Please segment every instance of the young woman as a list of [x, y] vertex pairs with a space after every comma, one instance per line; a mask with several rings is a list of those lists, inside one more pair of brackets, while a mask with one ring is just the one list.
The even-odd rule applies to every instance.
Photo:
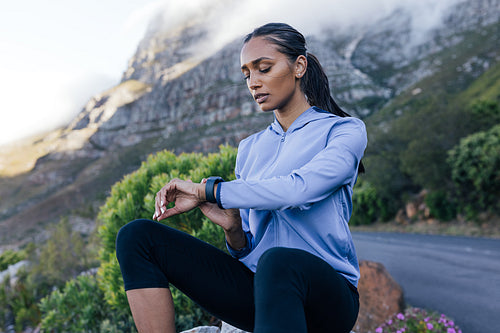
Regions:
[[[359, 267], [348, 224], [352, 209], [352, 190], [362, 165], [361, 160], [367, 141], [364, 123], [345, 114], [331, 98], [327, 78], [315, 56], [306, 51], [305, 39], [298, 31], [286, 24], [274, 23], [259, 27], [246, 37], [241, 52], [241, 69], [253, 98], [264, 112], [274, 112], [275, 120], [268, 128], [245, 139], [239, 145], [235, 171], [237, 180], [227, 182], [212, 176], [198, 184], [174, 178], [157, 193], [154, 219], [161, 220], [199, 207], [210, 220], [222, 227], [225, 233], [229, 255], [189, 235], [150, 220], [135, 220], [120, 229], [117, 240], [117, 253], [131, 310], [139, 332], [175, 332], [173, 301], [168, 287], [171, 283], [212, 314], [236, 327], [257, 333], [272, 332], [349, 332], [357, 319], [359, 299], [356, 287], [359, 276]], [[175, 206], [167, 210], [166, 205], [173, 202]]]

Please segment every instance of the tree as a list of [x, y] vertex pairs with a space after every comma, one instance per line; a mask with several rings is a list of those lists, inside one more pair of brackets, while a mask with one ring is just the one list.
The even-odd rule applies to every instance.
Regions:
[[452, 170], [451, 176], [454, 183], [458, 199], [465, 212], [473, 214], [483, 210], [500, 213], [500, 125], [495, 125], [491, 129], [473, 134], [461, 140], [458, 145], [449, 151], [447, 160]]
[[38, 258], [33, 259], [36, 263], [31, 274], [36, 279], [52, 286], [61, 286], [70, 279], [75, 277], [81, 272], [89, 268], [91, 262], [85, 249], [86, 245], [84, 240], [78, 232], [74, 232], [71, 227], [67, 218], [63, 218], [54, 228], [51, 232], [51, 235], [47, 242], [41, 247]]

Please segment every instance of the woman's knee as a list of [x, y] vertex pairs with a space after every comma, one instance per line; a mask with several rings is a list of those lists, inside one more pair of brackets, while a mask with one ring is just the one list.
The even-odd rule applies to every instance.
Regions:
[[261, 256], [258, 262], [257, 269], [257, 274], [256, 279], [258, 275], [265, 276], [267, 280], [272, 277], [274, 279], [280, 279], [284, 278], [289, 274], [295, 275], [293, 262], [296, 255], [295, 253], [295, 249], [279, 247], [275, 247], [268, 250]]
[[133, 247], [143, 240], [144, 236], [146, 236], [150, 229], [153, 224], [158, 223], [153, 221], [144, 219], [139, 219], [130, 222], [123, 226], [119, 231], [116, 238], [116, 251], [118, 256], [125, 249], [129, 249]]
[[295, 251], [300, 251], [300, 250], [289, 248], [279, 247], [275, 247], [269, 249], [262, 254], [258, 262], [258, 267], [275, 267], [280, 268], [284, 266], [288, 266], [294, 259], [296, 255]]

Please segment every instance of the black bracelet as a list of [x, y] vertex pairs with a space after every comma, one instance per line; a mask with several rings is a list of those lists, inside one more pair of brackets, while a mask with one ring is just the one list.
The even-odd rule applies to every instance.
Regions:
[[216, 197], [214, 195], [214, 188], [216, 184], [225, 181], [220, 177], [212, 176], [207, 179], [205, 188], [206, 200], [207, 201], [211, 203], [217, 203]]

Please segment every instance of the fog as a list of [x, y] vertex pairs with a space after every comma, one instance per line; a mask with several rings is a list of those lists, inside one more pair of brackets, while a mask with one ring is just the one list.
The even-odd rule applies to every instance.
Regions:
[[355, 27], [362, 27], [374, 23], [390, 14], [397, 9], [404, 9], [412, 14], [412, 25], [411, 42], [417, 44], [428, 31], [439, 26], [442, 22], [443, 15], [449, 7], [465, 0], [349, 0], [312, 0], [308, 1], [290, 0], [254, 0], [250, 1], [226, 0], [194, 0], [189, 2], [182, 0], [175, 0], [166, 2], [158, 14], [162, 17], [162, 25], [154, 24], [150, 29], [161, 30], [170, 30], [184, 23], [202, 18], [206, 27], [210, 32], [210, 39], [198, 50], [205, 50], [204, 57], [216, 51], [227, 43], [250, 32], [256, 27], [269, 22], [284, 22], [290, 24], [307, 36], [321, 31], [325, 26], [334, 27], [341, 31]]

